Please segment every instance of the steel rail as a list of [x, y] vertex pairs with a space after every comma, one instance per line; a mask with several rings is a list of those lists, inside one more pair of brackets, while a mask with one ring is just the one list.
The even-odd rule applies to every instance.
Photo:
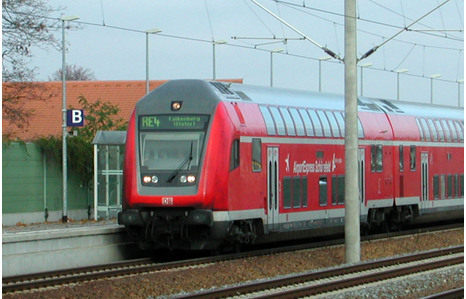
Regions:
[[[464, 252], [464, 246], [458, 246], [440, 250], [436, 250], [410, 255], [395, 258], [391, 258], [341, 267], [341, 268], [319, 271], [282, 278], [236, 286], [215, 290], [202, 292], [176, 297], [177, 298], [220, 298], [244, 295], [305, 283], [312, 281], [376, 269], [416, 261]], [[342, 279], [341, 281], [334, 281], [311, 286], [298, 288], [291, 290], [274, 292], [269, 295], [258, 295], [253, 298], [295, 298], [314, 295], [330, 291], [371, 282], [405, 275], [410, 273], [424, 271], [464, 262], [464, 256], [459, 257], [449, 258], [442, 261], [430, 262], [425, 264], [405, 267], [399, 269], [385, 270], [359, 277]]]
[[[158, 263], [154, 262], [151, 258], [146, 258], [93, 266], [39, 273], [7, 277], [2, 278], [2, 294], [35, 289], [43, 287], [54, 286], [67, 284], [121, 276], [138, 274], [185, 267], [194, 266], [231, 260], [247, 258], [279, 253], [310, 249], [343, 244], [345, 240], [329, 240], [321, 242], [315, 242], [308, 244], [303, 244], [256, 250], [237, 254], [230, 254], [211, 257], [206, 257], [177, 261]], [[368, 240], [374, 240], [407, 235], [415, 233], [430, 232], [445, 229], [445, 225], [439, 228], [429, 228], [421, 230], [415, 230], [370, 236], [362, 238]], [[447, 230], [457, 227], [447, 226]]]

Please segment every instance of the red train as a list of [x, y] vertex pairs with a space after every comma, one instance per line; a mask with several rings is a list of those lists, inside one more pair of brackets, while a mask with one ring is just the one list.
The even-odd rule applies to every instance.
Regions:
[[[214, 249], [227, 244], [237, 244], [297, 238], [334, 233], [342, 230], [344, 223], [344, 188], [345, 180], [344, 157], [344, 100], [343, 96], [198, 80], [174, 80], [163, 85], [147, 95], [138, 102], [129, 122], [124, 165], [124, 191], [123, 210], [117, 217], [141, 248], [161, 247], [193, 250]], [[463, 166], [464, 118], [462, 109], [450, 107], [361, 98], [358, 102], [359, 118], [359, 182], [362, 226], [369, 229], [383, 226], [391, 228], [416, 220], [462, 218], [464, 203], [464, 171]]]

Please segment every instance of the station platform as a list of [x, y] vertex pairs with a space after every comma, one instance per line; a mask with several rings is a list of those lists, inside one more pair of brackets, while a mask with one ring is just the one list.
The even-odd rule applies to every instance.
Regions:
[[2, 226], [2, 275], [5, 277], [50, 271], [108, 263], [138, 257], [140, 253], [136, 247], [128, 238], [123, 226], [118, 225], [115, 219], [98, 221], [73, 221], [65, 223], [59, 222], [50, 222], [25, 225]]

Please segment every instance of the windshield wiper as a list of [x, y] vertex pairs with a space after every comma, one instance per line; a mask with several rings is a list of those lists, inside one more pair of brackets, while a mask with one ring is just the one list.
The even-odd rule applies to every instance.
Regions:
[[188, 170], [190, 164], [193, 159], [193, 142], [195, 141], [191, 141], [191, 145], [190, 152], [187, 158], [185, 158], [179, 166], [173, 173], [166, 182], [171, 183], [175, 177], [176, 177], [186, 164], [188, 164]]

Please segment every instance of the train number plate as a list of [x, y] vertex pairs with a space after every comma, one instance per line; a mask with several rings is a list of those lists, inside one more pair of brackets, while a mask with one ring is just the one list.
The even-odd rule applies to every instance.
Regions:
[[162, 205], [170, 205], [170, 206], [174, 204], [174, 202], [173, 197], [163, 197], [162, 200]]

